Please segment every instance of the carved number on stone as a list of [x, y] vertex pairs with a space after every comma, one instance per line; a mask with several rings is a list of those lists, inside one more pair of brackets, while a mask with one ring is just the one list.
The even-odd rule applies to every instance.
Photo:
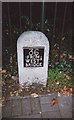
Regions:
[[35, 48], [37, 49], [33, 48], [35, 49], [31, 48], [29, 49], [24, 49], [25, 54], [24, 55], [24, 61], [25, 59], [24, 63], [25, 61], [24, 67], [42, 67], [43, 65], [43, 59], [44, 49]]

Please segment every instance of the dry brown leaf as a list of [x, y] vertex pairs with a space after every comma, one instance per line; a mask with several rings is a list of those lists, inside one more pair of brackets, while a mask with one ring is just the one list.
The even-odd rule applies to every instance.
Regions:
[[65, 85], [63, 89], [65, 91], [67, 91], [67, 87]]
[[1, 70], [0, 73], [2, 74], [6, 73], [6, 70]]
[[51, 101], [51, 106], [55, 105], [57, 103], [57, 99], [53, 98]]
[[17, 80], [17, 76], [12, 76], [12, 78], [15, 82]]
[[71, 79], [70, 76], [66, 75], [66, 79], [69, 80]]
[[72, 92], [72, 88], [70, 88], [71, 93]]
[[10, 62], [12, 65], [13, 60], [11, 55], [10, 58]]
[[14, 91], [14, 94], [18, 93], [16, 92], [18, 91]]
[[16, 96], [18, 96], [19, 95], [17, 91]]
[[49, 88], [47, 91], [48, 92], [50, 92]]
[[61, 95], [58, 91], [58, 96], [62, 96]]
[[10, 96], [14, 96], [15, 95], [11, 92], [10, 91]]
[[5, 82], [1, 80], [0, 81], [0, 86], [5, 85]]
[[32, 93], [31, 96], [36, 97], [38, 97], [38, 94], [34, 93]]
[[18, 91], [18, 93], [21, 93], [23, 90], [20, 88]]

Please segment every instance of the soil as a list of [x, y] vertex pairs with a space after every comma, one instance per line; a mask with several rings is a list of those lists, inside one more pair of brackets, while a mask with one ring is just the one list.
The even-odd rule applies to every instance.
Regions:
[[43, 85], [37, 84], [36, 83], [32, 85], [28, 86], [25, 85], [21, 88], [19, 85], [19, 84], [18, 80], [15, 81], [9, 84], [7, 83], [8, 84], [2, 83], [3, 84], [2, 89], [2, 93], [3, 103], [5, 103], [5, 102], [8, 97], [15, 96], [27, 96], [31, 95], [35, 93], [36, 95], [40, 95], [45, 94], [56, 92], [62, 93], [62, 94], [70, 96], [68, 95], [72, 95], [72, 88], [70, 88], [72, 87], [68, 88], [65, 86], [63, 89], [54, 87], [49, 88], [51, 87], [47, 85], [45, 88]]

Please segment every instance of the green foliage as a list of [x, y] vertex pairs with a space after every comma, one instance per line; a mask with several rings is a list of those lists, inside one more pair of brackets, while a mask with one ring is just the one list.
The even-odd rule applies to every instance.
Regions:
[[[70, 60], [66, 59], [68, 58], [68, 51], [66, 50], [61, 50], [60, 55], [59, 53], [59, 49], [60, 49], [58, 44], [57, 43], [53, 46], [53, 50], [51, 50], [52, 54], [52, 56], [50, 56], [49, 61], [49, 65], [48, 78], [49, 76], [48, 81], [49, 85], [53, 84], [58, 86], [68, 84], [68, 85], [72, 84], [73, 80], [72, 69]], [[3, 80], [8, 81], [12, 81], [12, 76], [17, 75], [17, 62], [16, 53], [16, 49], [12, 51], [11, 48], [5, 49], [5, 48], [4, 46], [3, 53], [3, 69], [6, 69], [6, 74], [3, 74]], [[17, 47], [16, 46], [17, 39], [21, 33], [21, 32], [28, 31], [30, 30], [30, 26], [31, 24], [32, 30], [42, 31], [41, 30], [41, 24], [40, 22], [36, 23], [31, 23], [30, 19], [28, 18], [30, 17], [25, 16], [21, 16], [21, 28], [20, 28], [15, 25], [11, 25], [11, 29], [12, 35], [11, 37], [13, 42], [12, 47], [13, 48]], [[48, 20], [46, 19], [44, 23], [44, 32], [49, 39], [50, 37], [50, 43], [52, 43], [53, 35], [53, 28], [54, 26], [49, 24]], [[8, 28], [6, 28], [7, 29], [3, 32], [3, 34], [4, 32], [3, 39], [5, 42], [7, 38], [9, 42], [9, 38], [10, 33]], [[59, 42], [61, 38], [61, 34], [58, 34], [57, 30], [56, 32], [55, 30], [56, 35], [55, 33], [54, 40], [55, 40]], [[65, 33], [63, 38], [61, 39], [66, 39], [67, 36], [71, 36], [71, 33], [67, 32], [67, 34]], [[66, 75], [69, 75], [71, 78], [71, 80], [66, 80]], [[10, 63], [10, 57], [12, 57], [12, 63]], [[60, 83], [58, 84], [55, 83]], [[51, 57], [51, 61], [50, 59]]]
[[62, 62], [57, 62], [53, 61], [51, 64], [49, 60], [49, 68], [56, 69], [57, 67], [57, 69], [62, 71], [66, 73], [70, 73], [68, 74], [72, 73], [72, 68], [70, 63], [66, 63], [66, 61]]
[[4, 64], [3, 68], [1, 69], [6, 70], [6, 73], [2, 74], [2, 78], [5, 82], [6, 84], [10, 84], [14, 82], [12, 76], [16, 76], [17, 74], [17, 67], [16, 54], [11, 54], [9, 50], [6, 49], [4, 53], [4, 54], [6, 57], [5, 61], [6, 59], [5, 63], [6, 63], [8, 64]]
[[68, 59], [67, 52], [64, 51], [62, 54], [61, 52], [59, 56], [59, 45], [55, 44], [53, 50], [51, 60], [49, 58], [49, 63], [48, 78], [48, 83], [50, 87], [54, 87], [52, 86], [56, 87], [61, 88], [59, 87], [63, 88], [65, 86], [72, 86], [74, 76], [73, 75], [71, 64], [71, 61]]
[[62, 51], [62, 53], [59, 53], [59, 45], [57, 44], [55, 44], [52, 51], [52, 56], [49, 56], [51, 57], [51, 61], [49, 57], [49, 67], [49, 68], [54, 69], [59, 69], [57, 70], [62, 71], [68, 74], [71, 74], [72, 72], [72, 63], [69, 58], [69, 54], [67, 54], [67, 51]]
[[54, 87], [63, 88], [64, 86], [68, 86], [69, 87], [70, 86], [71, 87], [73, 82], [74, 76], [72, 75], [67, 75], [64, 71], [60, 71], [57, 69], [49, 69], [48, 74], [48, 84], [50, 87]]

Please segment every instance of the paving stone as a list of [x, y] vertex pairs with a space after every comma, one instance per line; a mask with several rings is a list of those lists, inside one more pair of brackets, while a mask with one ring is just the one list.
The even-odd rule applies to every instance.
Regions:
[[26, 98], [22, 99], [21, 103], [22, 101], [22, 115], [26, 115], [31, 114], [31, 109], [30, 98]]
[[72, 118], [72, 112], [64, 111], [66, 110], [62, 110], [60, 111], [62, 118]]
[[12, 97], [8, 97], [7, 100], [15, 100], [16, 98], [16, 100], [24, 98], [20, 96], [10, 96]]
[[59, 111], [59, 109], [58, 104], [56, 104], [52, 106], [49, 104], [42, 104], [41, 107], [42, 112], [53, 111]]
[[59, 95], [55, 92], [51, 94], [47, 94], [45, 95], [50, 97], [50, 99], [57, 98], [57, 95]]
[[15, 100], [11, 100], [13, 101], [12, 104], [12, 109], [11, 107], [12, 111], [12, 116], [21, 115], [21, 100], [20, 99], [16, 100], [18, 99], [13, 99]]
[[74, 109], [73, 107], [72, 114], [73, 119], [74, 117]]
[[56, 98], [57, 100], [57, 94], [55, 93], [51, 94], [49, 94], [42, 96], [40, 96], [40, 98], [41, 108], [42, 112], [52, 111], [56, 111], [59, 110], [58, 104], [56, 104], [52, 106], [50, 105], [52, 104], [50, 104], [53, 98]]
[[8, 117], [12, 115], [11, 107], [12, 101], [7, 101], [5, 105], [6, 106], [2, 106], [2, 117]]
[[58, 103], [60, 110], [68, 111], [72, 112], [72, 105], [69, 100], [66, 99], [69, 99], [65, 96], [59, 96], [58, 99]]
[[8, 97], [7, 100], [14, 100], [17, 99], [15, 100], [21, 99], [30, 98], [30, 96], [23, 96], [25, 97], [19, 96], [10, 96], [12, 97]]
[[39, 97], [36, 98], [32, 97], [31, 98], [31, 104], [32, 112], [35, 113], [40, 113], [41, 112], [40, 103]]
[[[74, 109], [73, 105], [72, 104], [73, 98], [70, 96], [66, 96], [62, 95], [57, 97], [57, 94], [47, 94], [45, 95], [40, 95], [40, 96], [35, 98], [33, 97], [19, 97], [15, 99], [16, 98], [13, 98], [7, 101], [5, 106], [1, 107], [3, 108], [2, 111], [2, 115], [3, 117], [14, 118], [72, 118], [72, 114], [74, 113]], [[56, 98], [58, 101], [58, 103], [52, 106], [51, 107], [50, 103], [53, 98]], [[73, 111], [72, 108], [72, 106], [73, 107]]]
[[61, 101], [69, 103], [71, 102], [71, 96], [68, 96], [62, 95], [57, 97], [59, 101]]
[[40, 102], [41, 104], [50, 103], [50, 101], [49, 96], [40, 96]]
[[72, 97], [72, 106], [74, 109], [74, 97]]
[[41, 118], [41, 115], [39, 114], [31, 114], [33, 115], [29, 115], [19, 116], [14, 117], [16, 118]]
[[42, 113], [42, 118], [61, 118], [61, 115], [59, 111], [55, 112], [48, 112]]
[[2, 116], [2, 103], [0, 101], [0, 120], [1, 120]]
[[71, 104], [72, 104], [72, 96], [68, 96], [68, 98]]
[[40, 100], [40, 103], [43, 104], [50, 103], [53, 98], [56, 98], [57, 100], [57, 94], [53, 93], [54, 94], [48, 94], [43, 96], [39, 96]]
[[67, 103], [72, 105], [72, 96], [66, 96], [62, 95], [61, 97], [64, 97]]

